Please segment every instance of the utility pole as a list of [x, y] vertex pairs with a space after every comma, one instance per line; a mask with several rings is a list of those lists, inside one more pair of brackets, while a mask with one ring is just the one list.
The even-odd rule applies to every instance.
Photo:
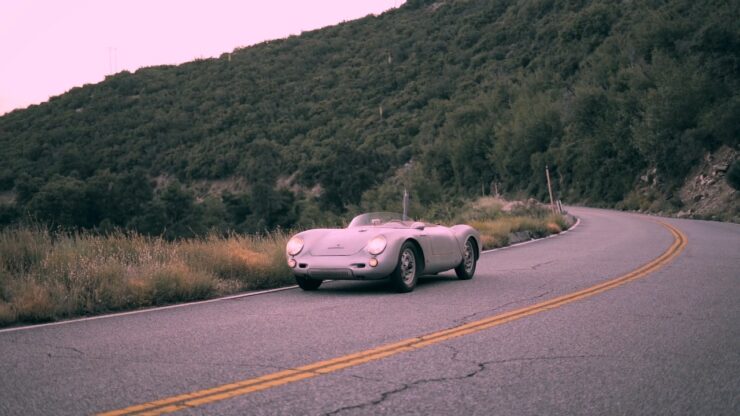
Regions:
[[548, 188], [550, 200], [551, 209], [553, 213], [556, 213], [554, 203], [552, 190], [551, 186], [551, 182], [550, 178], [548, 165], [546, 165], [546, 175]]
[[403, 202], [403, 221], [409, 220], [408, 219], [408, 213], [409, 195], [405, 187], [404, 189]]

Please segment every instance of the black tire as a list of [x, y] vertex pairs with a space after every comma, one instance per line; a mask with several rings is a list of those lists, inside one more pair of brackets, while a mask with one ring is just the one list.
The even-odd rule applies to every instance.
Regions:
[[471, 237], [465, 243], [462, 262], [455, 269], [457, 277], [461, 280], [467, 280], [472, 279], [476, 269], [477, 263], [477, 253], [476, 244]]
[[401, 247], [399, 253], [399, 257], [397, 265], [390, 277], [391, 283], [396, 290], [401, 293], [405, 293], [413, 291], [417, 283], [419, 270], [419, 255], [414, 244], [410, 242], [405, 242]]
[[295, 279], [299, 287], [305, 291], [313, 291], [317, 290], [320, 286], [324, 280], [316, 279], [312, 279], [296, 275], [295, 274]]

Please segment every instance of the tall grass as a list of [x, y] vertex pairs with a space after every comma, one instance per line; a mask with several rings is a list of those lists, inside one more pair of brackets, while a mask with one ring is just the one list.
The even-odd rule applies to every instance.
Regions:
[[[207, 298], [246, 290], [282, 286], [292, 283], [293, 279], [284, 257], [284, 248], [289, 235], [279, 231], [260, 236], [229, 235], [177, 241], [120, 232], [107, 235], [84, 233], [54, 233], [42, 228], [28, 227], [0, 230], [0, 326], [21, 322], [35, 322]], [[452, 223], [467, 223], [481, 231], [483, 249], [501, 247], [520, 240], [545, 236], [568, 228], [567, 218], [553, 214], [536, 203], [514, 204], [491, 198], [483, 198], [455, 210], [450, 216]]]
[[456, 222], [466, 223], [477, 229], [481, 234], [481, 242], [484, 250], [506, 246], [510, 244], [534, 238], [539, 238], [558, 233], [570, 227], [570, 220], [564, 215], [552, 213], [549, 209], [535, 202], [513, 203], [495, 198], [481, 198], [465, 207], [456, 219]]
[[233, 235], [226, 237], [211, 236], [205, 239], [169, 242], [162, 239], [120, 233], [104, 236], [83, 233], [75, 234], [55, 234], [43, 229], [23, 228], [0, 230], [0, 326], [15, 322], [41, 322], [60, 318], [206, 298], [244, 290], [284, 285], [292, 280], [284, 260], [283, 252], [287, 238], [282, 232], [262, 237]]

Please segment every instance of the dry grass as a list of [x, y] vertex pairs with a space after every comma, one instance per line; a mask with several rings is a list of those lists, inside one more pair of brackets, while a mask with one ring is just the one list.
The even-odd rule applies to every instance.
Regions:
[[534, 238], [539, 238], [559, 233], [568, 228], [569, 224], [565, 216], [551, 213], [548, 209], [535, 203], [528, 203], [520, 204], [508, 211], [503, 210], [508, 204], [503, 200], [492, 198], [482, 198], [470, 204], [458, 218], [458, 222], [466, 222], [478, 230], [481, 234], [481, 240], [484, 250], [506, 246], [513, 243]]
[[[285, 261], [284, 250], [288, 234], [277, 232], [264, 236], [231, 235], [227, 237], [216, 236], [174, 242], [133, 234], [116, 233], [109, 235], [51, 233], [38, 227], [0, 230], [0, 326], [23, 322], [40, 322], [70, 317], [201, 299], [254, 289], [284, 286], [293, 282], [292, 275]], [[471, 224], [481, 232], [483, 249], [505, 246], [513, 242], [560, 232], [568, 227], [566, 219], [535, 204], [519, 204], [516, 209], [505, 211], [506, 201], [488, 198], [472, 203], [461, 210], [454, 222]]]
[[283, 252], [287, 236], [279, 232], [263, 237], [249, 236], [209, 237], [205, 239], [170, 242], [160, 239], [120, 233], [106, 236], [87, 234], [53, 234], [41, 229], [15, 229], [0, 231], [0, 326], [20, 322], [40, 322], [69, 317], [183, 301], [202, 299], [244, 290], [280, 286], [293, 281], [285, 262]]
[[0, 301], [0, 326], [8, 325], [16, 321], [16, 313], [14, 309], [9, 303], [4, 302]]

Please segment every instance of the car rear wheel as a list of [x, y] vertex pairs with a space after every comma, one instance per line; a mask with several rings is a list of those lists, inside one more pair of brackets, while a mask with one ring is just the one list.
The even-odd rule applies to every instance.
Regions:
[[313, 291], [319, 288], [323, 281], [319, 279], [312, 279], [296, 275], [295, 279], [297, 283], [300, 288], [306, 291]]
[[468, 280], [472, 278], [475, 272], [477, 263], [475, 243], [473, 241], [470, 237], [466, 242], [464, 246], [463, 258], [460, 264], [455, 269], [456, 274], [459, 279], [464, 280]]
[[418, 255], [415, 247], [411, 242], [407, 242], [402, 245], [400, 252], [398, 263], [395, 269], [391, 275], [391, 283], [397, 291], [402, 293], [411, 292], [414, 288], [418, 279]]

